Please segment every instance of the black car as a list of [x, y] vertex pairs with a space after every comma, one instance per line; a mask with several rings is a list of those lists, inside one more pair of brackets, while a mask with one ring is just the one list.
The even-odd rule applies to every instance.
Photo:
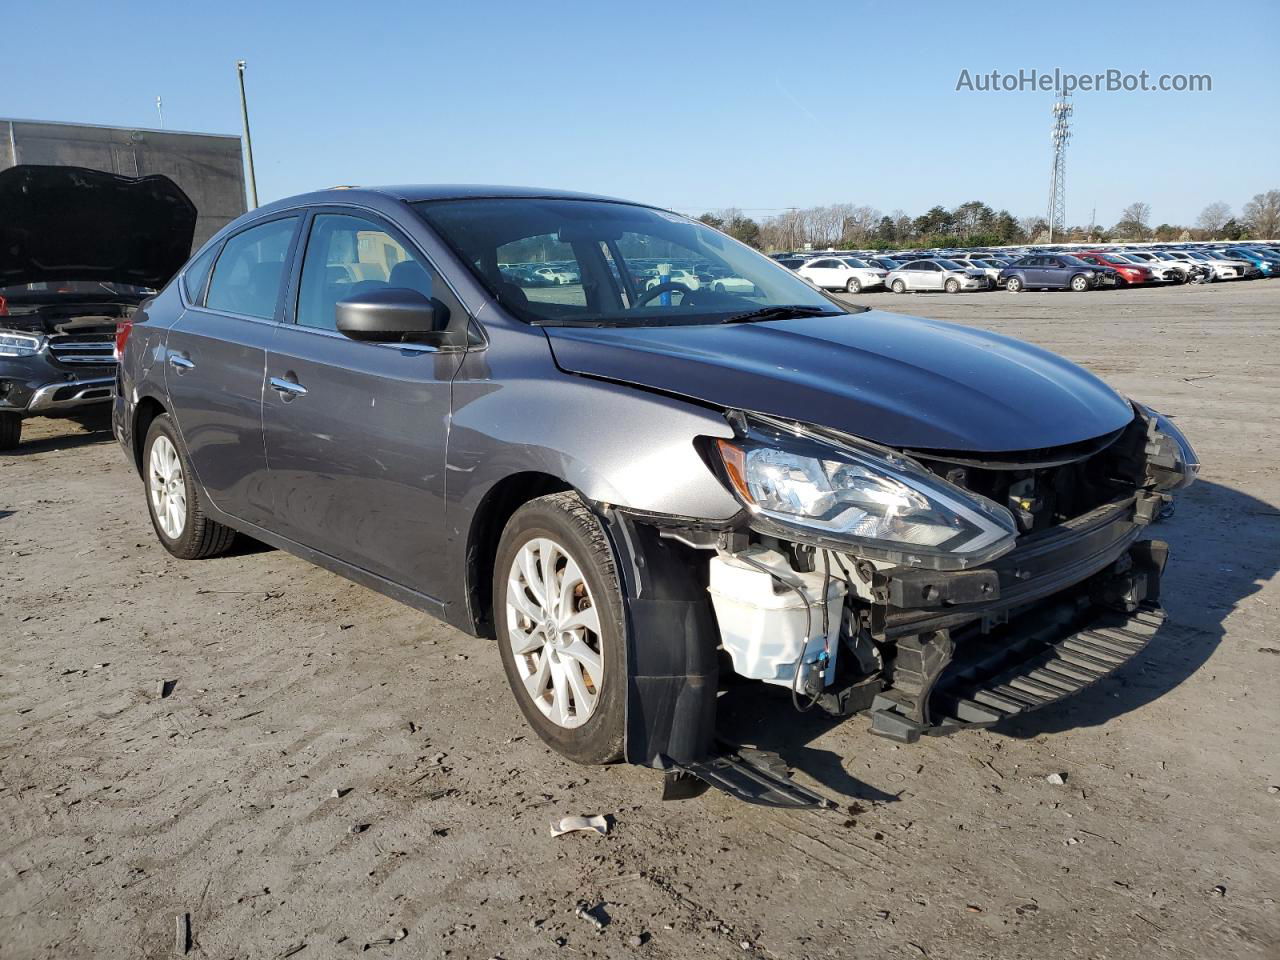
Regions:
[[116, 326], [129, 320], [141, 302], [165, 284], [189, 256], [197, 210], [178, 186], [165, 176], [128, 178], [101, 171], [73, 167], [18, 165], [0, 173], [0, 383], [0, 449], [11, 449], [20, 442], [23, 418], [77, 416], [103, 407], [113, 398], [116, 379]]

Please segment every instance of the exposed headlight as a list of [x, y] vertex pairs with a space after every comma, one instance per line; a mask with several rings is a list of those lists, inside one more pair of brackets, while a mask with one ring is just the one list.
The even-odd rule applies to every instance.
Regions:
[[846, 549], [855, 547], [863, 554], [897, 563], [941, 569], [960, 569], [986, 562], [1012, 549], [1018, 528], [1012, 514], [1004, 507], [950, 484], [909, 460], [869, 445], [835, 441], [769, 418], [753, 417], [739, 421], [739, 436], [733, 440], [716, 439], [715, 446], [730, 485], [766, 533], [772, 525], [791, 528], [791, 533]]
[[14, 332], [0, 331], [0, 357], [24, 357], [36, 355], [43, 346], [43, 338], [36, 336]]
[[1192, 484], [1197, 477], [1201, 466], [1198, 456], [1184, 434], [1164, 415], [1144, 405], [1139, 405], [1148, 417], [1149, 432], [1148, 465], [1154, 476], [1156, 490], [1171, 491], [1186, 488]]

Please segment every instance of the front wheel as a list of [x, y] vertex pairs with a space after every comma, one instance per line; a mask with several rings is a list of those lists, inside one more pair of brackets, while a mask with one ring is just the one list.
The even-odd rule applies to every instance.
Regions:
[[495, 559], [492, 614], [504, 670], [523, 715], [540, 738], [569, 759], [586, 764], [610, 763], [622, 758], [627, 676], [623, 599], [611, 546], [599, 521], [576, 493], [560, 493], [532, 500], [515, 512], [502, 534]]
[[0, 451], [14, 449], [20, 444], [22, 425], [22, 419], [18, 414], [10, 412], [2, 412], [0, 416]]
[[180, 445], [176, 430], [169, 416], [165, 414], [153, 419], [144, 443], [143, 464], [148, 506], [154, 529], [163, 546], [173, 555], [181, 559], [204, 559], [225, 553], [234, 541], [235, 531], [206, 517], [199, 501], [190, 464]]
[[898, 279], [893, 282], [891, 289], [896, 294], [902, 294], [906, 292], [906, 286], [903, 280]]
[[1024, 285], [1021, 279], [1015, 276], [1008, 279], [1006, 285], [1007, 290], [1012, 293], [1018, 293], [1022, 291]]
[[1071, 278], [1070, 287], [1074, 292], [1083, 292], [1089, 290], [1089, 282], [1088, 278], [1082, 275], [1077, 275]]
[[852, 294], [856, 294], [861, 293], [862, 285], [859, 279], [855, 278], [850, 278], [847, 283], [845, 288], [847, 293]]
[[958, 280], [953, 278], [947, 280], [945, 284], [945, 291], [950, 294], [955, 294], [959, 293], [961, 288]]

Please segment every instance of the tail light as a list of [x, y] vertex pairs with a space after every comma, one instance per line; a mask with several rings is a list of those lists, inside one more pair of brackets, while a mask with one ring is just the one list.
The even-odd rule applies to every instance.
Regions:
[[6, 297], [0, 296], [0, 316], [9, 316], [8, 310]]
[[124, 320], [117, 322], [115, 336], [115, 358], [118, 363], [121, 359], [128, 339], [132, 329], [133, 324], [132, 320]]

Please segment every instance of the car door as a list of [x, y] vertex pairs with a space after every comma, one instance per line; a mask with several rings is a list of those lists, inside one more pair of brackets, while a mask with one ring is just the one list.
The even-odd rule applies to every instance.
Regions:
[[463, 354], [424, 346], [360, 342], [337, 332], [335, 310], [338, 300], [386, 287], [408, 287], [437, 300], [450, 314], [451, 322], [466, 322], [463, 309], [426, 257], [392, 224], [366, 211], [330, 207], [316, 211], [310, 221], [290, 301], [291, 310], [267, 353], [263, 416], [266, 457], [278, 526], [283, 535], [324, 554], [430, 597], [441, 597], [443, 577], [445, 450], [450, 414], [450, 386]]
[[296, 243], [300, 214], [292, 213], [259, 221], [225, 240], [217, 255], [206, 290], [201, 290], [166, 335], [165, 381], [173, 415], [197, 479], [214, 506], [228, 514], [270, 528], [273, 504], [267, 487], [261, 418], [266, 351], [278, 326], [286, 268]]
[[832, 278], [832, 272], [830, 268], [833, 263], [830, 259], [818, 259], [805, 264], [799, 272], [817, 286], [823, 288], [832, 286], [835, 282]]
[[944, 278], [943, 269], [936, 262], [925, 260], [916, 264], [919, 278], [918, 288], [925, 290], [937, 290], [942, 289]]

